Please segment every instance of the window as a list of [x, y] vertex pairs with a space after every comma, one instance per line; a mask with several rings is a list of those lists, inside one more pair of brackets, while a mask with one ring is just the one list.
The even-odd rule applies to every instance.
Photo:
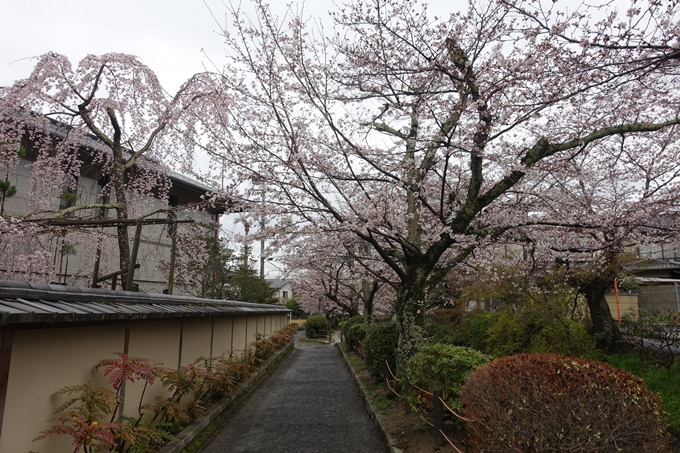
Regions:
[[288, 291], [282, 291], [282, 298], [284, 299], [288, 299]]

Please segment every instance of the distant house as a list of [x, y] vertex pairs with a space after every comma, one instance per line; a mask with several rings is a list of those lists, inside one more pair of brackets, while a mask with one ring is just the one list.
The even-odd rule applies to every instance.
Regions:
[[637, 287], [632, 294], [637, 296], [639, 309], [649, 312], [660, 310], [664, 312], [671, 311], [680, 311], [680, 261], [676, 260], [676, 255], [672, 254], [673, 259], [668, 258], [664, 259], [657, 258], [641, 260], [628, 265], [628, 271], [634, 274]]
[[[157, 173], [164, 189], [155, 190], [151, 196], [127, 192], [131, 218], [150, 212], [159, 211], [145, 219], [149, 223], [142, 226], [137, 263], [139, 267], [134, 274], [135, 287], [141, 292], [162, 293], [168, 290], [168, 271], [171, 253], [171, 235], [172, 221], [179, 221], [178, 229], [187, 228], [186, 222], [193, 222], [205, 236], [218, 234], [219, 217], [223, 210], [220, 206], [197, 209], [180, 209], [204, 204], [204, 196], [215, 189], [178, 173], [157, 168], [148, 163], [143, 167], [133, 167], [133, 171]], [[60, 230], [50, 229], [40, 241], [43, 248], [50, 252], [54, 271], [48, 282], [41, 275], [29, 275], [12, 269], [12, 256], [0, 256], [0, 278], [29, 280], [81, 286], [96, 286], [112, 288], [121, 279], [117, 276], [93, 284], [93, 270], [98, 267], [98, 276], [103, 277], [120, 271], [116, 239], [115, 214], [112, 210], [86, 209], [77, 211], [63, 220], [72, 223]], [[115, 192], [111, 187], [100, 156], [107, 151], [97, 139], [87, 136], [78, 141], [79, 148], [73, 155], [80, 162], [75, 188], [56, 185], [41, 187], [39, 178], [34, 177], [34, 163], [40, 158], [31, 138], [25, 136], [21, 144], [23, 153], [17, 165], [0, 177], [16, 188], [16, 193], [4, 200], [3, 215], [7, 218], [14, 217], [23, 218], [29, 213], [33, 219], [49, 217], [56, 211], [73, 205], [102, 203], [102, 199], [115, 202]], [[47, 134], [54, 143], [59, 143], [68, 133], [68, 127], [55, 122], [47, 123]], [[173, 294], [189, 294], [188, 288], [178, 281], [173, 290]], [[36, 205], [34, 193], [41, 190], [42, 206]], [[135, 235], [135, 224], [128, 227], [131, 243]], [[103, 222], [101, 227], [93, 226], [94, 221]], [[169, 207], [179, 208], [167, 213]], [[71, 225], [78, 222], [82, 225]]]
[[291, 285], [289, 281], [280, 279], [266, 279], [270, 287], [276, 290], [276, 296], [281, 304], [285, 303], [287, 299], [291, 299], [293, 297]]

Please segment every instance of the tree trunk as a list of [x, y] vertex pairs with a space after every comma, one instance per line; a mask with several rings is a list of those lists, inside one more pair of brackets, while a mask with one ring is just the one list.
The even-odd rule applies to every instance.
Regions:
[[589, 307], [590, 315], [593, 328], [593, 334], [596, 339], [598, 348], [606, 352], [613, 352], [622, 347], [624, 341], [620, 331], [618, 325], [614, 320], [606, 300], [605, 294], [611, 284], [608, 279], [601, 277], [597, 277], [583, 284], [580, 291], [585, 297]]
[[422, 310], [424, 298], [424, 284], [403, 285], [397, 294], [396, 312], [397, 334], [396, 356], [397, 364], [397, 375], [400, 376], [404, 375], [408, 361], [414, 355], [421, 349], [423, 341], [423, 322], [424, 318]]
[[375, 294], [377, 290], [377, 282], [373, 282], [372, 284], [365, 280], [362, 280], [362, 295], [363, 305], [364, 323], [367, 329], [372, 324], [373, 320], [373, 302]]
[[[122, 159], [122, 152], [114, 150], [114, 161], [113, 184], [115, 190], [116, 202], [116, 213], [119, 220], [128, 218], [128, 214], [127, 199], [125, 191], [125, 171]], [[117, 237], [119, 253], [119, 264], [121, 270], [126, 270], [130, 268], [130, 246], [127, 225], [117, 225]], [[121, 274], [122, 288], [127, 288], [127, 273]]]

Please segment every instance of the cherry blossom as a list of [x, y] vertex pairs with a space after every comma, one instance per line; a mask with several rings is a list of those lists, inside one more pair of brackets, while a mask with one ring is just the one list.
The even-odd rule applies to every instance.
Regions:
[[[228, 60], [219, 79], [222, 91], [220, 109], [202, 119], [201, 152], [218, 158], [219, 169], [233, 178], [224, 191], [231, 197], [257, 205], [278, 221], [272, 228], [281, 236], [349, 233], [370, 245], [398, 281], [395, 307], [398, 326], [399, 369], [418, 348], [422, 336], [421, 323], [428, 293], [476, 250], [529, 223], [532, 213], [553, 214], [543, 206], [533, 207], [545, 192], [550, 178], [578, 185], [573, 162], [581, 156], [604, 156], [589, 163], [604, 172], [615, 147], [599, 146], [625, 136], [618, 147], [643, 163], [657, 140], [679, 123], [677, 63], [679, 53], [677, 7], [656, 2], [634, 2], [628, 10], [618, 12], [609, 5], [582, 4], [568, 9], [559, 2], [511, 1], [472, 1], [467, 12], [434, 19], [417, 1], [379, 1], [357, 0], [340, 5], [332, 14], [334, 25], [332, 32], [292, 7], [284, 17], [275, 17], [264, 3], [255, 1], [256, 16], [234, 7], [227, 14], [234, 19], [223, 30]], [[243, 188], [254, 177], [267, 184], [266, 203], [260, 203]], [[573, 198], [564, 200], [565, 211], [587, 223], [583, 209], [570, 211]], [[645, 185], [639, 172], [630, 180], [635, 188]], [[559, 216], [543, 224], [564, 222]], [[555, 240], [552, 232], [540, 241]], [[592, 223], [605, 225], [605, 217]]]

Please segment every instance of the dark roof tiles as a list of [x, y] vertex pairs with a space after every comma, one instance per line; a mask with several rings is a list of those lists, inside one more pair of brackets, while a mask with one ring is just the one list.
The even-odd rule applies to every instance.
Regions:
[[290, 312], [285, 307], [232, 301], [205, 299], [187, 296], [179, 296], [139, 293], [16, 281], [0, 280], [0, 326], [11, 324], [33, 324], [38, 323], [112, 321], [149, 319], [239, 315], [252, 314], [280, 314]]

